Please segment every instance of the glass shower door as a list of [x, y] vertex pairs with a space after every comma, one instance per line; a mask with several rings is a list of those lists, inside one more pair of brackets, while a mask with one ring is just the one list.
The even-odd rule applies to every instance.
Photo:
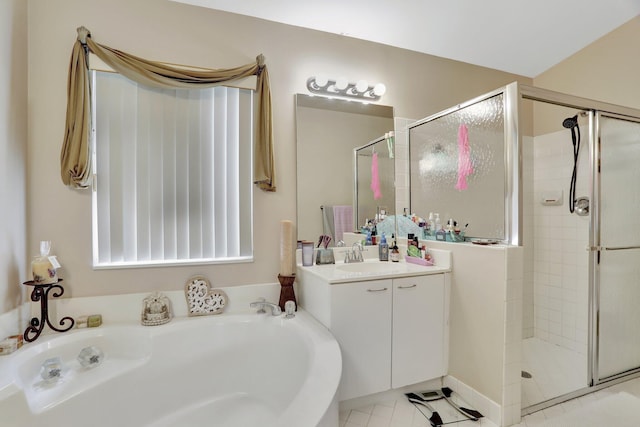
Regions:
[[599, 261], [596, 266], [596, 297], [600, 303], [596, 321], [597, 331], [597, 373], [595, 383], [602, 382], [633, 370], [640, 368], [640, 145], [640, 119], [598, 113], [600, 167], [599, 172]]

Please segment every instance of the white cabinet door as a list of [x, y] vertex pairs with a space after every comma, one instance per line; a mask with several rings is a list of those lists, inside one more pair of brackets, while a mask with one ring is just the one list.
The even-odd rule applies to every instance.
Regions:
[[443, 274], [393, 279], [393, 300], [392, 369], [392, 389], [436, 378], [446, 374], [446, 363], [444, 359], [445, 315], [444, 305], [445, 299], [445, 283]]
[[336, 338], [341, 348], [343, 363], [343, 367], [339, 399], [344, 400], [388, 390], [391, 382], [391, 362], [392, 280], [376, 280], [372, 281], [331, 285], [331, 322], [330, 329]]

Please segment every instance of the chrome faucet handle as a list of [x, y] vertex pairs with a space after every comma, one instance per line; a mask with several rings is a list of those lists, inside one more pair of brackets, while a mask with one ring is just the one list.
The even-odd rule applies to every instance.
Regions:
[[346, 245], [344, 241], [343, 240], [339, 240], [336, 244], [336, 247], [345, 247]]
[[362, 256], [363, 247], [361, 243], [359, 242], [354, 242], [352, 246], [352, 254], [351, 254], [353, 263], [354, 262], [363, 262], [363, 254]]
[[261, 297], [255, 301], [250, 303], [250, 307], [252, 308], [256, 308], [257, 307], [258, 309], [256, 313], [261, 314], [266, 313], [265, 306], [265, 298]]
[[278, 304], [270, 303], [271, 302], [266, 302], [264, 298], [260, 298], [256, 301], [249, 304], [251, 308], [258, 308], [256, 314], [262, 314], [266, 313], [266, 307], [269, 307], [271, 310], [271, 315], [276, 316], [281, 315], [282, 311]]

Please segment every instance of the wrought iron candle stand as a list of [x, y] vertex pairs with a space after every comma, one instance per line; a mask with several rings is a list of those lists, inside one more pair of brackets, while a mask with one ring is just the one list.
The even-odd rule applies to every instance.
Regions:
[[[36, 302], [40, 301], [40, 307], [41, 309], [40, 318], [34, 317], [30, 320], [30, 324], [26, 329], [23, 336], [25, 341], [32, 342], [38, 338], [42, 332], [46, 322], [52, 330], [59, 332], [65, 332], [71, 329], [75, 323], [74, 319], [68, 316], [61, 319], [59, 323], [62, 329], [56, 327], [50, 322], [48, 311], [48, 302], [49, 294], [55, 298], [62, 296], [64, 292], [63, 287], [59, 284], [63, 279], [59, 279], [56, 283], [48, 284], [42, 284], [31, 281], [25, 282], [22, 284], [35, 287], [31, 293], [31, 301]], [[64, 323], [70, 320], [70, 325], [64, 328]]]
[[279, 274], [278, 279], [281, 285], [281, 289], [279, 301], [279, 305], [282, 311], [285, 312], [285, 303], [290, 300], [296, 304], [296, 311], [297, 309], [297, 303], [293, 286], [295, 279], [295, 275], [283, 275]]

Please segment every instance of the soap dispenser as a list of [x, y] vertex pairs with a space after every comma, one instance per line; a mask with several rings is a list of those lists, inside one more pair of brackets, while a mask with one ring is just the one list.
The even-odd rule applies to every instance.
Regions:
[[389, 259], [389, 246], [386, 240], [386, 237], [384, 233], [382, 233], [381, 240], [378, 246], [379, 252], [379, 260], [382, 261], [388, 261]]

